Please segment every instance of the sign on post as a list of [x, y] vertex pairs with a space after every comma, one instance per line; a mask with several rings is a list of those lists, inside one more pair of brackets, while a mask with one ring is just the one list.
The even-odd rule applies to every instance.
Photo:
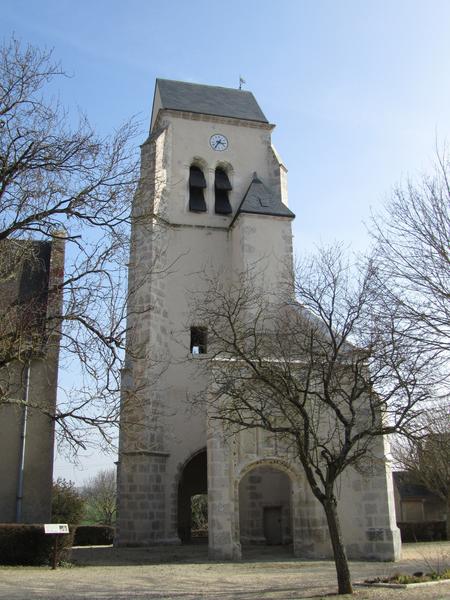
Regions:
[[69, 532], [68, 524], [44, 524], [45, 532], [45, 534], [68, 534]]
[[68, 524], [44, 524], [44, 530], [45, 534], [49, 534], [54, 536], [53, 558], [52, 565], [52, 569], [56, 569], [57, 563], [57, 541], [58, 535], [63, 534], [69, 534], [69, 529]]

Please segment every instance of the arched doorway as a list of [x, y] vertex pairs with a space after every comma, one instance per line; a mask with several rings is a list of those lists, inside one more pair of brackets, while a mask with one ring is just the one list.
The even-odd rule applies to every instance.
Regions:
[[286, 472], [271, 465], [256, 466], [244, 475], [239, 483], [239, 518], [240, 540], [242, 546], [258, 544], [274, 546], [289, 545], [293, 542], [292, 512], [292, 489], [290, 477]]
[[[189, 543], [192, 539], [193, 513], [194, 510], [194, 520], [203, 524], [207, 523], [207, 512], [205, 517], [204, 513], [207, 503], [205, 497], [207, 493], [207, 458], [206, 449], [202, 449], [190, 458], [182, 469], [178, 487], [178, 533], [180, 540], [184, 543]], [[207, 530], [207, 524], [206, 528], [201, 532], [206, 542]]]

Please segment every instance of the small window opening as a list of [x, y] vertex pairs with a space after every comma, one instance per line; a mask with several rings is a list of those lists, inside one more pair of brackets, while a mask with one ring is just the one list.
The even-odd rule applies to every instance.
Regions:
[[205, 212], [207, 209], [203, 190], [207, 187], [204, 175], [201, 169], [196, 166], [190, 166], [189, 187], [189, 210], [196, 212]]
[[207, 350], [207, 329], [204, 327], [191, 327], [190, 351], [192, 355], [206, 354]]
[[227, 174], [223, 169], [217, 168], [215, 172], [215, 212], [218, 214], [230, 214], [232, 211], [228, 196], [228, 192], [232, 189], [232, 187]]

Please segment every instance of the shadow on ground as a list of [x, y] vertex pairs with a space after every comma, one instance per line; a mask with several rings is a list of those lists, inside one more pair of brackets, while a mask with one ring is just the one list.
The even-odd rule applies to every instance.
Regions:
[[[221, 561], [209, 561], [208, 556], [208, 549], [207, 544], [194, 543], [190, 544], [136, 548], [116, 548], [112, 546], [73, 547], [72, 551], [71, 562], [80, 566], [117, 566], [159, 564], [182, 563], [200, 564], [207, 563], [213, 564]], [[299, 561], [292, 555], [292, 548], [288, 546], [243, 546], [241, 563], [258, 561], [259, 562], [274, 562]]]
[[[53, 571], [47, 567], [0, 567], [0, 598], [11, 600], [128, 600], [238, 600], [289, 600], [329, 598], [336, 592], [336, 576], [333, 561], [308, 561], [296, 559], [289, 555], [286, 548], [274, 547], [267, 548], [255, 547], [247, 549], [246, 558], [241, 561], [223, 563], [208, 561], [206, 545], [193, 544], [188, 546], [165, 546], [149, 548], [123, 548], [101, 547], [75, 548], [73, 552], [74, 566]], [[424, 544], [406, 545], [402, 563], [351, 562], [352, 581], [361, 581], [368, 577], [389, 575], [394, 571], [413, 572], [437, 560], [443, 562], [450, 553], [450, 543]], [[354, 600], [441, 600], [450, 598], [450, 582], [441, 586], [412, 590], [358, 589]]]

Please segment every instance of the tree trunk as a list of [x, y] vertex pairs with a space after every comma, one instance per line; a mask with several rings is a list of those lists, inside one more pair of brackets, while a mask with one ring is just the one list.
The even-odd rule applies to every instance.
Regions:
[[337, 574], [338, 590], [338, 594], [352, 594], [353, 590], [351, 582], [350, 572], [345, 548], [343, 543], [335, 498], [324, 500], [323, 505], [325, 512], [331, 541], [332, 545], [335, 565]]

